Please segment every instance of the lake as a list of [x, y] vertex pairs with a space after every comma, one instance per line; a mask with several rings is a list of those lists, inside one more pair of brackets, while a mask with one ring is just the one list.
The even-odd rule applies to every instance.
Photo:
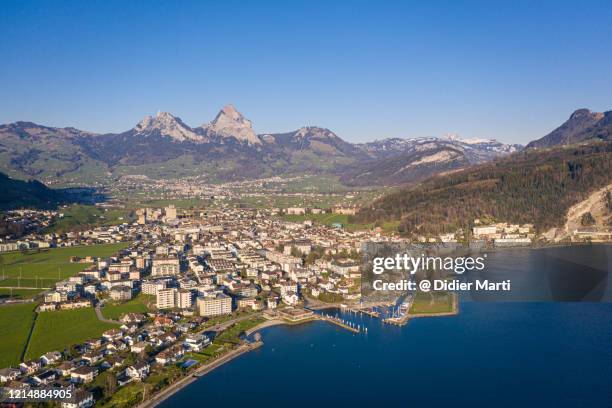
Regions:
[[[404, 327], [388, 326], [373, 318], [344, 314], [346, 318], [368, 327], [368, 334], [353, 334], [324, 322], [315, 322], [293, 327], [279, 326], [262, 330], [264, 346], [240, 357], [206, 375], [164, 402], [163, 407], [211, 405], [229, 407], [280, 404], [295, 407], [359, 406], [378, 405], [445, 407], [449, 406], [494, 407], [534, 406], [547, 407], [609, 407], [612, 395], [609, 377], [612, 372], [612, 303], [566, 302], [475, 302], [463, 299], [457, 316], [413, 319]], [[567, 250], [555, 248], [543, 250], [509, 250], [490, 254], [492, 269], [504, 256], [514, 260], [514, 269], [532, 268], [534, 273], [541, 273], [540, 266], [548, 263], [543, 257], [557, 257], [555, 250], [567, 254]], [[599, 248], [571, 248], [574, 259], [591, 259]]]

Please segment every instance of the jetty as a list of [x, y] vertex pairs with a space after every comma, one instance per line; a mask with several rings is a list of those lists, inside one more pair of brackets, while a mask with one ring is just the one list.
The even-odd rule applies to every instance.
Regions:
[[344, 310], [350, 313], [356, 314], [357, 315], [359, 314], [363, 315], [363, 314], [367, 315], [371, 317], [378, 318], [380, 317], [380, 312], [377, 311], [372, 308], [359, 308], [345, 307]]
[[289, 307], [282, 310], [265, 312], [263, 317], [268, 320], [247, 331], [246, 334], [250, 335], [266, 327], [285, 324], [292, 325], [301, 324], [318, 320], [327, 322], [355, 333], [367, 332], [367, 328], [361, 325], [339, 317], [327, 314], [322, 312], [316, 313], [311, 310], [307, 309]]
[[356, 326], [349, 322], [334, 317], [321, 315], [319, 318], [321, 320], [326, 321], [340, 327], [350, 331], [354, 333], [360, 333], [360, 328], [359, 330]]

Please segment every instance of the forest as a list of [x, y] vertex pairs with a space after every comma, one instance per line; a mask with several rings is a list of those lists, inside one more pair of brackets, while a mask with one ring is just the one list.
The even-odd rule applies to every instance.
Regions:
[[377, 200], [354, 216], [354, 222], [367, 223], [380, 223], [393, 220], [400, 220], [399, 231], [402, 235], [454, 232], [459, 228], [468, 229], [476, 218], [513, 223], [533, 223], [538, 231], [563, 224], [566, 212], [573, 205], [583, 200], [593, 191], [603, 187], [612, 181], [612, 142], [596, 142], [590, 144], [542, 150], [529, 149], [492, 162], [458, 171], [436, 176], [416, 185], [407, 187]]

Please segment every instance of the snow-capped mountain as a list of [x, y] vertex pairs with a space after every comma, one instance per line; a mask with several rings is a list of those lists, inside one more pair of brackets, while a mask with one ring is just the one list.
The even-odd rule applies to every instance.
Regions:
[[422, 137], [409, 139], [393, 138], [386, 139], [355, 145], [373, 157], [387, 157], [394, 156], [398, 154], [427, 150], [443, 145], [449, 145], [466, 152], [471, 157], [471, 161], [476, 162], [510, 154], [518, 151], [524, 148], [520, 145], [514, 144], [505, 144], [493, 139], [462, 139], [456, 135], [451, 134], [439, 138], [433, 137]]
[[454, 134], [450, 134], [439, 138], [433, 137], [423, 137], [410, 139], [392, 138], [356, 145], [363, 151], [367, 153], [371, 160], [359, 161], [348, 166], [341, 179], [345, 184], [362, 185], [399, 184], [420, 181], [432, 175], [484, 162], [508, 155], [522, 149], [521, 145], [507, 145], [492, 139], [469, 139], [465, 140]]

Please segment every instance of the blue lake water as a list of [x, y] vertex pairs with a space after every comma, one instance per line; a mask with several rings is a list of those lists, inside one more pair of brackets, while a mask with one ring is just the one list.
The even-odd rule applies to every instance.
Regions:
[[[261, 331], [265, 345], [259, 349], [246, 354], [215, 370], [164, 402], [163, 407], [211, 405], [229, 407], [280, 404], [296, 407], [357, 406], [378, 405], [445, 407], [449, 406], [494, 407], [536, 406], [543, 407], [612, 407], [612, 303], [483, 303], [462, 301], [458, 316], [414, 319], [402, 328], [384, 325], [377, 319], [346, 314], [346, 318], [368, 327], [368, 333], [356, 335], [321, 321], [293, 327], [277, 326]], [[532, 251], [516, 252], [517, 265], [523, 262], [518, 258], [534, 256]]]

